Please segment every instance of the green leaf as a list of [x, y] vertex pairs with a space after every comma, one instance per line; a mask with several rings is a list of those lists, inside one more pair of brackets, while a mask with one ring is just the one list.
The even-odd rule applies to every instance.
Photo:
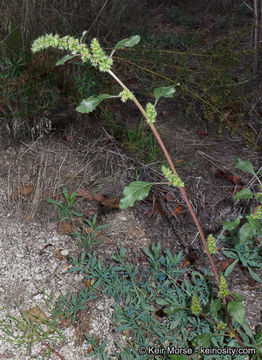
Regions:
[[160, 298], [156, 298], [155, 302], [159, 305], [164, 306], [169, 304], [169, 302], [165, 300]]
[[255, 335], [255, 340], [257, 345], [260, 346], [262, 345], [262, 325], [260, 331], [256, 334]]
[[174, 304], [172, 304], [163, 309], [163, 312], [169, 316], [170, 316], [178, 312], [185, 310], [185, 307], [184, 307], [180, 305]]
[[131, 329], [131, 325], [127, 324], [123, 324], [125, 325], [122, 325], [115, 329], [117, 330], [114, 331], [124, 332], [122, 331], [130, 330]]
[[227, 277], [233, 270], [239, 261], [239, 259], [236, 259], [233, 263], [228, 266], [224, 272], [224, 276]]
[[257, 232], [259, 233], [261, 229], [261, 220], [259, 219], [254, 219], [253, 216], [246, 216], [247, 219], [249, 224], [250, 224], [250, 226], [254, 228], [256, 231]]
[[140, 37], [139, 35], [135, 35], [128, 38], [123, 39], [116, 44], [114, 48], [115, 49], [121, 49], [127, 47], [132, 47], [139, 43], [140, 41]]
[[250, 269], [250, 267], [248, 267], [248, 270], [251, 276], [254, 280], [258, 282], [262, 282], [262, 280], [255, 272]]
[[252, 340], [253, 336], [252, 332], [250, 328], [247, 324], [243, 323], [241, 326], [247, 335], [248, 335]]
[[211, 339], [213, 335], [214, 334], [202, 334], [200, 335], [195, 338], [194, 337], [193, 343], [198, 345], [195, 345], [199, 347], [209, 348], [211, 344]]
[[63, 186], [62, 191], [63, 194], [66, 200], [69, 201], [69, 196], [67, 188]]
[[172, 98], [174, 93], [176, 92], [176, 90], [174, 86], [170, 86], [166, 87], [161, 87], [154, 89], [154, 95], [156, 99], [157, 102], [161, 96], [166, 97]]
[[221, 309], [221, 300], [219, 299], [215, 299], [217, 300], [213, 300], [210, 307], [210, 311], [212, 316], [215, 317], [217, 316], [217, 312]]
[[232, 251], [222, 250], [224, 255], [229, 258], [235, 259], [239, 258], [238, 257], [236, 253]]
[[49, 203], [56, 205], [60, 207], [63, 207], [63, 205], [57, 201], [51, 198], [47, 198], [46, 201]]
[[142, 248], [145, 253], [152, 262], [156, 261], [155, 260], [151, 252], [150, 251], [147, 247], [143, 246], [143, 248]]
[[251, 190], [247, 189], [243, 189], [243, 190], [237, 192], [233, 197], [234, 200], [239, 199], [251, 199], [253, 196], [253, 194]]
[[126, 249], [122, 246], [121, 245], [120, 252], [120, 256], [124, 259], [126, 255]]
[[246, 224], [242, 225], [238, 232], [239, 239], [242, 244], [244, 244], [248, 241], [252, 239], [256, 234], [256, 229], [248, 223], [244, 223]]
[[238, 158], [235, 163], [235, 167], [240, 170], [247, 172], [253, 175], [255, 175], [255, 172], [251, 161], [247, 160], [249, 161], [242, 160], [241, 158]]
[[67, 55], [65, 56], [56, 62], [55, 66], [57, 66], [65, 64], [67, 61], [72, 59], [78, 55]]
[[114, 96], [106, 94], [102, 94], [97, 97], [92, 96], [86, 99], [82, 100], [82, 102], [77, 106], [76, 111], [80, 112], [81, 113], [89, 113], [93, 111], [103, 100], [109, 98], [113, 98]]
[[233, 297], [235, 301], [242, 302], [243, 300], [243, 296], [237, 293], [233, 292], [231, 294]]
[[187, 358], [183, 355], [177, 355], [171, 354], [173, 355], [170, 355], [169, 359], [172, 360], [187, 360]]
[[175, 319], [176, 320], [170, 322], [170, 329], [173, 330], [177, 328], [179, 326], [181, 326], [181, 320], [182, 319], [179, 318]]
[[242, 217], [241, 215], [236, 218], [236, 219], [232, 221], [228, 221], [228, 220], [223, 222], [223, 230], [227, 230], [231, 231], [235, 229], [239, 224]]
[[68, 204], [68, 205], [72, 205], [74, 202], [76, 198], [76, 192], [73, 191], [70, 196], [68, 200], [67, 198]]
[[240, 302], [234, 301], [230, 301], [228, 304], [228, 305], [227, 309], [229, 313], [235, 321], [241, 324], [242, 322], [243, 324], [245, 314], [245, 310], [242, 303]]
[[153, 182], [147, 183], [149, 182], [137, 181], [136, 181], [131, 183], [130, 182], [129, 186], [125, 187], [123, 192], [123, 196], [120, 201], [119, 208], [122, 209], [126, 209], [133, 206], [135, 202], [135, 201], [144, 199], [148, 195], [151, 188], [155, 183]]

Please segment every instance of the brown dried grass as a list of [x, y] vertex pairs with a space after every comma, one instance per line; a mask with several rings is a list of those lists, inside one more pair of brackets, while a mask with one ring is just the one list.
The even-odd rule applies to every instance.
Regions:
[[6, 34], [10, 34], [15, 27], [17, 27], [22, 37], [24, 43], [26, 38], [34, 38], [44, 33], [58, 33], [62, 35], [70, 34], [75, 36], [80, 34], [85, 30], [90, 30], [88, 36], [97, 37], [106, 41], [119, 39], [119, 34], [130, 34], [134, 26], [142, 25], [144, 21], [142, 14], [146, 9], [147, 0], [129, 0], [125, 1], [117, 0], [76, 0], [72, 1], [44, 0], [2, 0], [0, 7], [0, 16], [2, 28]]

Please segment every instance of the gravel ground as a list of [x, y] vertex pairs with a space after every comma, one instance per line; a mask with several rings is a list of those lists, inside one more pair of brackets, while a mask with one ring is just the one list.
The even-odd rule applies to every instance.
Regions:
[[[37, 306], [46, 317], [50, 317], [50, 310], [47, 305], [47, 299], [53, 305], [60, 295], [65, 295], [69, 292], [76, 293], [77, 289], [83, 288], [84, 284], [83, 278], [80, 274], [66, 272], [71, 267], [67, 254], [80, 254], [76, 243], [71, 237], [57, 233], [57, 225], [51, 223], [44, 227], [40, 224], [35, 222], [24, 223], [20, 221], [8, 212], [5, 206], [7, 201], [5, 185], [2, 181], [0, 188], [0, 249], [1, 257], [0, 272], [1, 276], [0, 293], [0, 321], [5, 321], [8, 314], [18, 319], [20, 324], [24, 323], [23, 318], [28, 312], [32, 313]], [[58, 324], [59, 329], [65, 338], [57, 340], [49, 359], [84, 360], [90, 349], [90, 344], [83, 340], [83, 331], [99, 339], [100, 342], [107, 339], [107, 349], [111, 355], [117, 350], [114, 345], [116, 340], [124, 345], [126, 341], [125, 336], [115, 332], [111, 320], [113, 300], [101, 297], [91, 302], [81, 316], [82, 330], [69, 323]], [[101, 255], [105, 250], [109, 256], [115, 252], [118, 245], [122, 244], [126, 246], [147, 245], [148, 241], [138, 221], [131, 210], [122, 212], [117, 212], [106, 216], [107, 223], [111, 223], [111, 227], [107, 232], [107, 241], [106, 250], [102, 245], [100, 249]], [[45, 344], [39, 341], [31, 344], [25, 342], [19, 349], [16, 343], [11, 343], [4, 339], [0, 338], [0, 358], [13, 358], [18, 360], [33, 359], [46, 359], [43, 351], [47, 349]], [[22, 332], [17, 328], [12, 332], [22, 340], [26, 340]], [[38, 312], [36, 316], [42, 316]], [[43, 324], [44, 329], [48, 328]], [[55, 337], [54, 333], [51, 338]]]

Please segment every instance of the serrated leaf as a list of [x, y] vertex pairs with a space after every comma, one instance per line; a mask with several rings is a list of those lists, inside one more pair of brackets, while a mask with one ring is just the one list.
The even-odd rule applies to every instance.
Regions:
[[239, 224], [241, 219], [241, 216], [240, 216], [235, 219], [236, 220], [230, 221], [224, 221], [223, 224], [223, 230], [227, 230], [231, 231], [235, 229]]
[[247, 172], [253, 175], [255, 175], [255, 172], [251, 161], [247, 160], [249, 161], [242, 160], [241, 158], [238, 158], [235, 163], [235, 167], [240, 170]]
[[135, 181], [135, 182], [130, 183], [130, 185], [124, 188], [123, 195], [123, 196], [120, 201], [119, 208], [122, 209], [126, 209], [133, 206], [135, 202], [136, 201], [141, 200], [148, 196], [149, 192], [151, 188], [155, 183], [153, 182], [148, 183], [148, 182], [139, 181]]
[[228, 304], [227, 309], [229, 313], [235, 321], [241, 324], [242, 323], [243, 323], [245, 315], [245, 310], [242, 303], [240, 302], [234, 301], [230, 301]]
[[238, 232], [239, 239], [242, 244], [244, 244], [248, 241], [252, 239], [256, 234], [256, 229], [249, 224], [250, 223], [244, 223], [240, 228]]
[[131, 37], [120, 40], [115, 46], [114, 49], [121, 49], [127, 47], [132, 47], [139, 43], [140, 41], [140, 36], [138, 35], [134, 35], [136, 36], [131, 36]]
[[69, 60], [74, 59], [72, 58], [76, 57], [76, 55], [67, 55], [65, 56], [56, 62], [55, 66], [63, 65], [64, 64]]
[[77, 106], [76, 111], [80, 112], [81, 113], [89, 113], [93, 111], [103, 100], [109, 98], [113, 98], [114, 96], [106, 94], [102, 94], [97, 97], [92, 96], [86, 99], [82, 100], [82, 102]]
[[253, 194], [251, 190], [247, 189], [243, 189], [243, 190], [238, 191], [233, 197], [234, 200], [239, 199], [251, 199], [253, 196]]
[[248, 267], [248, 270], [251, 276], [254, 280], [258, 282], [262, 282], [262, 280], [255, 272], [250, 269], [250, 267]]
[[185, 310], [185, 307], [184, 307], [180, 305], [175, 304], [171, 304], [162, 310], [166, 314], [170, 316], [178, 312]]
[[211, 344], [211, 339], [213, 335], [214, 334], [202, 334], [198, 336], [193, 340], [193, 342], [198, 344], [196, 345], [199, 347], [209, 348]]
[[154, 95], [156, 99], [157, 102], [161, 96], [166, 97], [172, 98], [174, 93], [176, 92], [176, 90], [174, 86], [170, 86], [166, 87], [161, 87], [154, 89]]
[[217, 313], [221, 308], [221, 300], [219, 299], [215, 299], [217, 300], [212, 301], [210, 308], [211, 315], [214, 317], [218, 316], [217, 315]]

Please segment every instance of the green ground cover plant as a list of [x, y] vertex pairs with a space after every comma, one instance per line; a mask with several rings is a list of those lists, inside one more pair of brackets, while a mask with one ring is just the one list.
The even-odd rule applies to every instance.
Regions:
[[[16, 317], [10, 314], [5, 312], [5, 316], [0, 321], [0, 337], [9, 343], [13, 344], [15, 349], [19, 349], [23, 347], [26, 349], [26, 354], [30, 356], [31, 349], [34, 344], [42, 343], [45, 348], [43, 356], [41, 356], [41, 360], [49, 360], [57, 341], [66, 338], [57, 327], [57, 319], [48, 319], [39, 307], [37, 312], [30, 312], [25, 313], [20, 310], [18, 305], [20, 316]], [[1, 358], [15, 357], [15, 354], [7, 354], [5, 355], [0, 355]], [[1, 311], [5, 311], [7, 309], [1, 309]]]
[[254, 176], [259, 185], [258, 186], [261, 191], [254, 194], [250, 189], [246, 189], [241, 190], [234, 195], [234, 200], [241, 199], [254, 199], [259, 203], [255, 208], [251, 208], [249, 214], [244, 216], [241, 213], [234, 221], [224, 221], [222, 232], [218, 238], [224, 243], [223, 254], [229, 258], [233, 259], [232, 264], [225, 270], [224, 275], [227, 276], [233, 271], [237, 264], [241, 263], [248, 271], [250, 275], [255, 281], [262, 282], [262, 279], [250, 268], [253, 267], [262, 269], [262, 249], [255, 245], [260, 243], [262, 232], [262, 206], [260, 205], [262, 202], [262, 184], [259, 177], [261, 174], [261, 170], [256, 173], [251, 162], [252, 161], [245, 161], [239, 158], [237, 158], [235, 167]]
[[50, 198], [46, 199], [47, 202], [56, 206], [59, 212], [59, 216], [57, 219], [53, 219], [55, 220], [65, 222], [65, 221], [70, 220], [75, 216], [79, 217], [83, 215], [76, 209], [77, 203], [83, 199], [76, 200], [76, 192], [73, 191], [71, 194], [69, 194], [67, 188], [63, 186], [62, 191], [65, 200], [65, 204], [56, 200], [52, 198]]
[[[136, 345], [148, 343], [142, 332], [151, 333], [151, 339], [162, 346], [170, 342], [176, 346], [188, 347], [192, 346], [195, 351], [203, 347], [214, 346], [225, 349], [231, 347], [242, 349], [249, 347], [256, 350], [252, 358], [260, 358], [261, 334], [253, 335], [244, 318], [245, 312], [240, 295], [229, 292], [224, 274], [219, 274], [211, 255], [216, 251], [214, 236], [210, 234], [206, 239], [185, 191], [183, 182], [179, 177], [171, 159], [154, 125], [157, 116], [156, 105], [161, 97], [172, 97], [176, 90], [174, 86], [161, 87], [154, 90], [155, 103], [146, 103], [145, 110], [134, 95], [111, 69], [113, 62], [112, 56], [117, 49], [135, 46], [141, 38], [137, 35], [117, 42], [109, 57], [105, 54], [97, 39], [93, 39], [89, 47], [77, 39], [68, 36], [62, 37], [50, 34], [41, 37], [34, 41], [31, 51], [36, 52], [51, 47], [69, 51], [69, 55], [62, 58], [56, 65], [61, 65], [77, 56], [82, 58], [83, 63], [89, 63], [102, 72], [108, 73], [123, 89], [118, 95], [102, 94], [85, 99], [77, 106], [76, 110], [83, 113], [92, 112], [102, 101], [112, 98], [120, 98], [124, 103], [128, 100], [133, 101], [142, 114], [157, 140], [168, 162], [170, 168], [162, 166], [163, 174], [171, 185], [178, 188], [191, 214], [200, 235], [205, 252], [210, 262], [214, 275], [218, 290], [216, 298], [210, 298], [205, 278], [200, 274], [195, 273], [191, 283], [183, 280], [182, 291], [173, 289], [171, 284], [177, 284], [179, 270], [173, 274], [173, 266], [177, 267], [181, 254], [174, 259], [169, 251], [166, 258], [159, 256], [160, 244], [152, 247], [153, 254], [144, 248], [149, 264], [153, 267], [154, 273], [152, 284], [143, 285], [143, 281], [138, 284], [135, 279], [139, 272], [138, 268], [125, 261], [125, 249], [121, 249], [119, 254], [114, 256], [113, 260], [121, 265], [115, 267], [114, 262], [106, 269], [101, 261], [90, 255], [87, 263], [83, 256], [80, 261], [73, 259], [75, 266], [71, 271], [80, 271], [89, 279], [97, 279], [87, 293], [93, 296], [98, 289], [110, 296], [116, 297], [127, 306], [125, 312], [122, 305], [116, 307], [116, 319], [119, 324], [118, 331], [131, 330], [135, 342], [130, 346], [135, 355]], [[147, 183], [140, 181], [135, 181], [125, 188], [119, 207], [123, 209], [134, 205], [135, 201], [140, 200], [147, 196], [154, 183]], [[177, 342], [177, 332], [170, 332], [174, 337], [169, 338], [165, 328], [158, 327], [152, 316], [155, 310], [153, 303], [163, 306], [163, 312], [168, 316], [177, 315], [166, 324], [169, 329], [172, 323], [173, 330], [179, 327], [179, 337], [181, 344]], [[260, 216], [261, 204], [254, 213], [254, 217], [261, 222]], [[239, 159], [238, 166], [244, 167], [247, 172], [251, 164], [244, 164]], [[129, 358], [130, 350], [124, 349], [121, 358]], [[182, 322], [184, 312], [190, 314], [186, 323]], [[120, 271], [123, 282], [120, 287], [118, 275]], [[185, 329], [187, 325], [194, 330], [192, 334]], [[216, 331], [223, 330], [223, 334], [217, 335]], [[216, 330], [210, 328], [210, 321], [212, 326], [215, 324]], [[100, 344], [99, 352], [105, 346]], [[72, 303], [77, 304], [75, 297]], [[182, 326], [185, 330], [180, 332]], [[147, 292], [144, 288], [151, 289]], [[186, 339], [182, 338], [185, 333]]]

